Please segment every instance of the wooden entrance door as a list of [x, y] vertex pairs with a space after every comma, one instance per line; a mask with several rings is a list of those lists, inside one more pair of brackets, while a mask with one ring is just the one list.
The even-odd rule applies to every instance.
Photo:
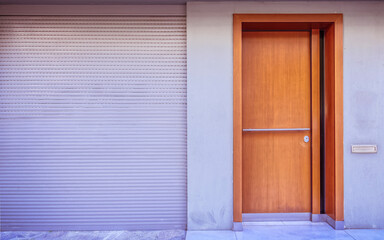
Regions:
[[243, 32], [242, 41], [242, 94], [243, 144], [242, 187], [243, 213], [288, 213], [311, 212], [311, 72], [311, 36], [309, 31], [259, 31], [255, 32]]

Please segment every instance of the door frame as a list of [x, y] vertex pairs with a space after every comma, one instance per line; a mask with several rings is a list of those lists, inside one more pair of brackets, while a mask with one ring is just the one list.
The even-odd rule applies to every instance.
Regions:
[[[242, 127], [242, 31], [247, 30], [304, 30], [311, 31], [311, 45], [318, 45], [319, 37], [319, 30], [324, 30], [324, 57], [325, 61], [324, 68], [324, 105], [326, 110], [324, 115], [325, 125], [325, 197], [325, 214], [320, 214], [320, 141], [317, 136], [313, 136], [312, 147], [312, 221], [326, 221], [336, 229], [344, 229], [344, 200], [343, 177], [343, 14], [233, 14], [233, 21], [233, 214], [234, 230], [242, 230]], [[312, 82], [319, 82], [320, 77], [319, 66], [319, 58], [314, 56], [319, 56], [319, 49], [311, 47], [311, 68], [316, 70], [311, 71]], [[311, 108], [312, 117], [312, 134], [319, 135], [320, 131], [317, 120], [320, 113], [317, 108]], [[319, 101], [319, 90], [312, 83], [312, 103]]]

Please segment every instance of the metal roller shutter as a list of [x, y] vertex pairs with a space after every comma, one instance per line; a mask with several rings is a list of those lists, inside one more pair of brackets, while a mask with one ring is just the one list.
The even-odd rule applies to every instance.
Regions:
[[182, 16], [1, 16], [0, 21], [0, 138], [1, 230], [95, 230], [186, 229], [186, 19]]

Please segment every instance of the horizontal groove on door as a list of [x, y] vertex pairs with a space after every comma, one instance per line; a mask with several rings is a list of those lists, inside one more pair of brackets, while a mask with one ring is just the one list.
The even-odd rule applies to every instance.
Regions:
[[186, 18], [182, 16], [0, 16], [0, 149], [1, 227], [2, 231], [17, 230], [129, 230], [186, 229], [186, 70]]

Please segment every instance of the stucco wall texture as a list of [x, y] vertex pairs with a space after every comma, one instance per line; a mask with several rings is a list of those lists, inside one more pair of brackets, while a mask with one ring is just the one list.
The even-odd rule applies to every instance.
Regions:
[[[188, 226], [189, 230], [206, 229], [231, 229], [232, 225], [233, 202], [232, 179], [233, 170], [232, 109], [233, 46], [232, 37], [232, 14], [237, 13], [343, 13], [344, 17], [344, 171], [345, 203], [345, 228], [384, 228], [384, 154], [381, 148], [384, 144], [384, 127], [380, 125], [384, 122], [384, 2], [354, 1], [338, 1], [320, 2], [300, 1], [290, 2], [188, 2], [187, 7], [188, 95]], [[378, 154], [351, 154], [351, 144], [378, 144]]]

